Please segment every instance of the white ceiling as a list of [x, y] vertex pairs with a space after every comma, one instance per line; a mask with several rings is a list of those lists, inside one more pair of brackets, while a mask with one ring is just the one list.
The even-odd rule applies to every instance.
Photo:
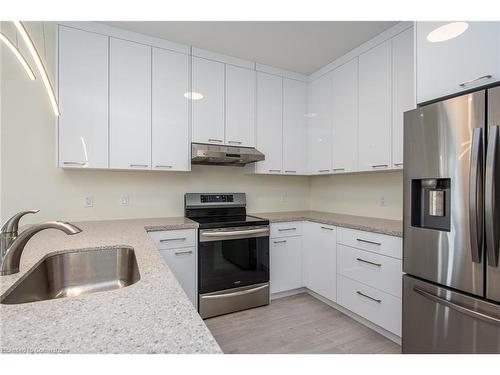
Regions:
[[368, 40], [396, 24], [398, 22], [372, 21], [333, 21], [311, 22], [295, 21], [291, 22], [231, 21], [136, 21], [116, 21], [103, 23], [124, 29], [220, 53], [304, 74], [310, 74]]

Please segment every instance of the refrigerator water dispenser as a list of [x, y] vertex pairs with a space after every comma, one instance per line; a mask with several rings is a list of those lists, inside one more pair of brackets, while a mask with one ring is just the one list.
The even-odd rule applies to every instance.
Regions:
[[412, 182], [412, 226], [443, 231], [450, 231], [450, 179], [414, 179]]

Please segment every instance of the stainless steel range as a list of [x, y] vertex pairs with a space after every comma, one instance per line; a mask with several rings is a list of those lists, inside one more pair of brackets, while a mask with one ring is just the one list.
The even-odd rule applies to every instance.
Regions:
[[202, 318], [206, 318], [255, 307], [269, 304], [269, 221], [246, 215], [246, 197], [244, 193], [186, 193], [185, 198], [185, 216], [199, 223], [198, 242], [198, 310]]

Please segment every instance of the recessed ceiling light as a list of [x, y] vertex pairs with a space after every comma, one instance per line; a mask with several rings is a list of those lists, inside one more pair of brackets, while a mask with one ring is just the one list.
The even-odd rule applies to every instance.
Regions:
[[194, 100], [198, 100], [203, 99], [204, 96], [200, 93], [196, 92], [186, 92], [185, 94], [184, 92], [184, 97], [188, 99]]
[[435, 29], [428, 34], [427, 39], [430, 42], [441, 42], [449, 40], [459, 36], [467, 30], [469, 26], [467, 22], [452, 22], [439, 27]]
[[31, 68], [25, 59], [20, 52], [15, 46], [7, 37], [7, 36], [0, 32], [0, 41], [4, 42], [9, 48], [13, 53], [18, 60], [21, 65], [25, 70], [28, 76], [31, 80], [35, 80], [35, 76]]

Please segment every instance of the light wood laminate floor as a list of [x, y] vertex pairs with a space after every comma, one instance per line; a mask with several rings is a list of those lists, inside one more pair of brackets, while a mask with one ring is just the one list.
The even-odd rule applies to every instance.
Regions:
[[306, 293], [295, 295], [274, 300], [268, 306], [242, 311], [205, 320], [206, 324], [225, 353], [328, 353], [337, 354], [358, 353], [395, 354], [401, 351], [400, 346]]

